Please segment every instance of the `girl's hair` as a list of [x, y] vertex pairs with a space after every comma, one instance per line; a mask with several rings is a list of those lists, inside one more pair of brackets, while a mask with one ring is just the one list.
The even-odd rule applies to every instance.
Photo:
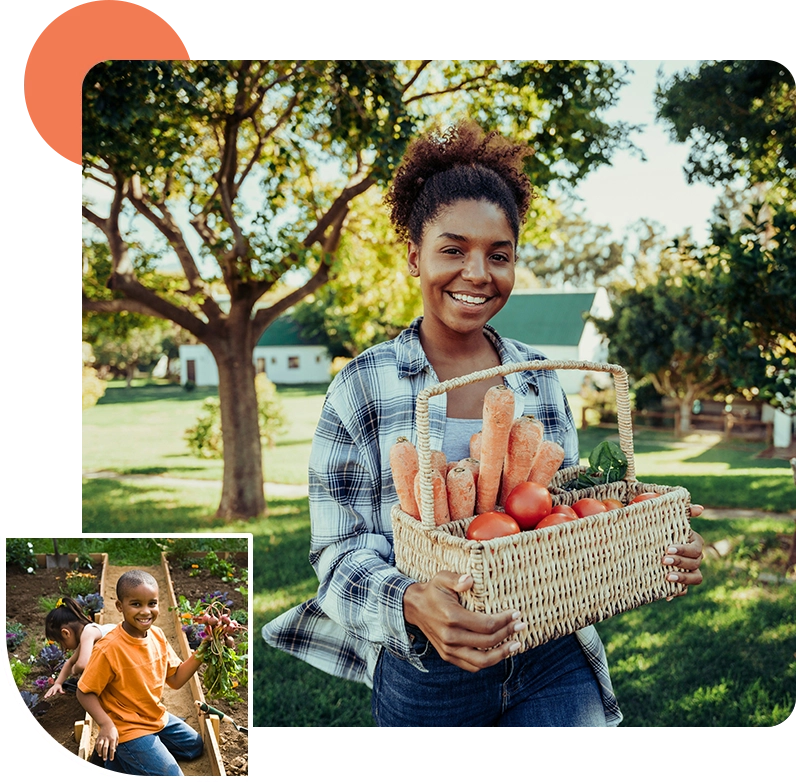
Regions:
[[45, 633], [48, 640], [55, 642], [61, 642], [61, 627], [77, 624], [84, 626], [94, 621], [88, 617], [78, 603], [72, 597], [63, 597], [58, 600], [55, 608], [48, 613], [45, 620]]
[[515, 143], [494, 131], [486, 133], [473, 121], [463, 121], [442, 131], [437, 130], [415, 139], [409, 146], [385, 199], [391, 210], [390, 216], [399, 238], [419, 244], [426, 224], [437, 217], [444, 208], [460, 200], [486, 200], [498, 206], [504, 213], [513, 231], [516, 242], [533, 194], [533, 188], [523, 169], [523, 160], [534, 152], [527, 145]]

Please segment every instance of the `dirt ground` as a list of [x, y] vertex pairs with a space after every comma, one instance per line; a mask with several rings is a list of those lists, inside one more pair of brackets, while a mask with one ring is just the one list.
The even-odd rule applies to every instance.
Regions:
[[[38, 653], [44, 643], [44, 621], [47, 611], [39, 605], [41, 596], [58, 597], [68, 570], [40, 568], [30, 575], [12, 566], [6, 567], [7, 623], [20, 622], [24, 627], [27, 635], [22, 644], [12, 654], [22, 660]], [[38, 723], [63, 747], [74, 754], [79, 750], [74, 733], [74, 723], [84, 720], [85, 714], [74, 695], [67, 693], [45, 701], [42, 692], [32, 712]], [[216, 590], [228, 593], [228, 597], [235, 602], [234, 608], [247, 608], [247, 601], [228, 584], [204, 571], [199, 577], [192, 578], [179, 567], [171, 567], [171, 573], [175, 595], [183, 594], [192, 602]], [[223, 722], [220, 728], [220, 751], [226, 775], [246, 775], [248, 771], [248, 735]], [[169, 710], [185, 719], [198, 730], [190, 691], [187, 686], [177, 691], [166, 690], [163, 701]], [[113, 622], [120, 619], [115, 610], [113, 586], [120, 573], [127, 568], [109, 566], [106, 576], [105, 610], [101, 622]], [[208, 703], [231, 717], [238, 725], [249, 725], [247, 691], [243, 691], [243, 702], [236, 704], [208, 699]], [[157, 622], [175, 649], [179, 649], [173, 615], [164, 604]], [[206, 752], [200, 759], [183, 765], [184, 774], [206, 776], [212, 772]], [[162, 568], [147, 568], [159, 581], [162, 595], [168, 594]], [[41, 675], [41, 671], [34, 667], [30, 681]], [[101, 567], [95, 566], [93, 572], [100, 581]], [[33, 691], [32, 685], [24, 688]]]

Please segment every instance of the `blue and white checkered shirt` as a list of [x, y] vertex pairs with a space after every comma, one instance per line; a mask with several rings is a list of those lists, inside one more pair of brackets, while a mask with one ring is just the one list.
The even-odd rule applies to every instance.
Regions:
[[[412, 581], [395, 568], [390, 510], [397, 500], [389, 462], [389, 450], [399, 436], [415, 439], [415, 401], [420, 390], [439, 381], [420, 344], [419, 318], [393, 340], [374, 346], [349, 363], [335, 378], [329, 387], [312, 445], [309, 468], [309, 498], [312, 529], [310, 559], [320, 581], [317, 596], [281, 615], [262, 628], [265, 641], [331, 674], [370, 684], [378, 655], [383, 646], [423, 670], [422, 663], [413, 651], [403, 614], [403, 596]], [[543, 422], [546, 437], [560, 443], [565, 449], [564, 467], [578, 464], [578, 439], [571, 413], [555, 371], [526, 371], [508, 375], [505, 380], [518, 397], [517, 415], [532, 414]], [[611, 685], [604, 648], [593, 626], [576, 633], [601, 686], [608, 724], [618, 724], [621, 717]], [[502, 364], [547, 358], [542, 354], [517, 341], [502, 338], [488, 325], [484, 331], [494, 344]], [[429, 399], [430, 449], [442, 450], [446, 413], [446, 394]]]

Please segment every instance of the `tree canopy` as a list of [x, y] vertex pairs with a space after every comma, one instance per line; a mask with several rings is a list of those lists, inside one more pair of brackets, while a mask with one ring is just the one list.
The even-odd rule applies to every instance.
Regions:
[[774, 61], [703, 61], [696, 70], [676, 75], [656, 90], [657, 116], [669, 126], [673, 138], [680, 142], [693, 142], [684, 171], [689, 181], [701, 180], [713, 184], [728, 182], [739, 175], [751, 183], [764, 182], [792, 187], [796, 181], [796, 89], [793, 76], [784, 66]]
[[[388, 182], [411, 136], [435, 124], [465, 115], [530, 144], [536, 152], [527, 162], [530, 179], [542, 192], [553, 181], [569, 186], [609, 159], [614, 150], [628, 145], [629, 125], [607, 122], [601, 114], [615, 102], [625, 74], [597, 61], [124, 61], [99, 63], [83, 81], [83, 171], [87, 182], [104, 194], [101, 198], [84, 198], [83, 217], [97, 232], [90, 238], [106, 243], [111, 261], [106, 294], [84, 287], [84, 311], [131, 312], [172, 320], [210, 348], [218, 366], [224, 450], [224, 484], [219, 516], [248, 517], [263, 513], [262, 466], [251, 355], [257, 340], [275, 318], [343, 272], [341, 249], [351, 244], [362, 214], [355, 211], [361, 195]], [[129, 231], [142, 219], [165, 244], [165, 258], [179, 263], [178, 284], [166, 286], [140, 273]]]

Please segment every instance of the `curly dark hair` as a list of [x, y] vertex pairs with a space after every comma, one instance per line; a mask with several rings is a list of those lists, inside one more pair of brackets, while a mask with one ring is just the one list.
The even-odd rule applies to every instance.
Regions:
[[45, 619], [45, 634], [48, 641], [61, 642], [61, 628], [65, 626], [70, 627], [79, 625], [84, 626], [93, 621], [84, 612], [80, 605], [72, 597], [63, 597], [58, 600], [56, 607], [49, 612]]
[[467, 119], [443, 130], [435, 130], [414, 140], [409, 146], [384, 200], [391, 209], [390, 217], [399, 238], [419, 244], [425, 225], [438, 216], [442, 209], [460, 200], [485, 200], [495, 204], [505, 213], [516, 239], [534, 193], [532, 186], [523, 169], [523, 160], [534, 152], [526, 145], [513, 142], [494, 131], [486, 133], [474, 122]]

